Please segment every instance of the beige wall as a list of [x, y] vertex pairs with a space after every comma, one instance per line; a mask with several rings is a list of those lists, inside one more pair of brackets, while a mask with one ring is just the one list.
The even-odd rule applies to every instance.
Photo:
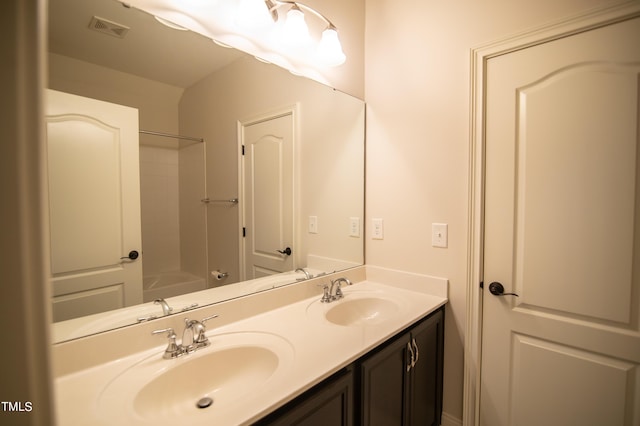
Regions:
[[[348, 237], [348, 217], [362, 217], [363, 183], [363, 131], [362, 122], [364, 109], [361, 101], [316, 83], [293, 75], [275, 66], [261, 63], [248, 56], [209, 76], [186, 90], [180, 104], [180, 127], [182, 132], [206, 138], [207, 163], [207, 197], [214, 199], [228, 199], [238, 196], [238, 153], [237, 126], [239, 120], [244, 120], [288, 106], [298, 105], [300, 137], [295, 148], [300, 176], [297, 196], [301, 220], [299, 224], [301, 249], [294, 256], [308, 253], [362, 264], [363, 238]], [[239, 219], [237, 206], [225, 204], [211, 204], [208, 208], [209, 270], [219, 269], [231, 275], [223, 283], [237, 282], [239, 277]], [[311, 236], [306, 232], [308, 215], [318, 215], [321, 233]], [[306, 258], [298, 258], [299, 265], [306, 266]]]
[[[367, 104], [367, 212], [369, 234], [366, 241], [367, 264], [445, 277], [450, 280], [450, 302], [446, 317], [444, 394], [444, 411], [457, 419], [462, 418], [463, 376], [463, 350], [466, 299], [468, 200], [470, 51], [473, 47], [600, 6], [616, 2], [591, 0], [568, 0], [560, 2], [553, 0], [523, 1], [504, 0], [441, 2], [410, 0], [399, 3], [393, 0], [366, 0], [365, 71], [365, 97]], [[449, 223], [449, 248], [431, 248], [431, 226], [433, 222]], [[384, 218], [385, 240], [370, 239], [371, 217]]]
[[142, 243], [144, 255], [143, 274], [147, 276], [165, 272], [180, 270], [179, 195], [179, 163], [178, 150], [173, 148], [140, 145], [140, 192]]
[[[178, 133], [178, 102], [182, 94], [181, 88], [168, 85], [71, 58], [55, 54], [49, 54], [49, 76], [48, 87], [57, 90], [137, 108], [139, 112], [139, 121], [141, 129], [172, 133]], [[141, 143], [152, 142], [158, 139], [141, 134]]]
[[[203, 278], [207, 279], [206, 234], [206, 211], [205, 206], [201, 201], [205, 195], [205, 148], [203, 143], [196, 142], [182, 141], [179, 152], [179, 168], [180, 234], [180, 250], [181, 270]], [[202, 135], [180, 132], [186, 136], [201, 138]]]

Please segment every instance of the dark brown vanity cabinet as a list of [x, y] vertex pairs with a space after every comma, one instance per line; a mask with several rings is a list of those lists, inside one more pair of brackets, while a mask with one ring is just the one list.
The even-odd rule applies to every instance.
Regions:
[[442, 411], [442, 395], [444, 308], [440, 309], [366, 354], [355, 362], [314, 387], [280, 409], [259, 421], [256, 425], [341, 426], [359, 425], [374, 426], [439, 425]]
[[443, 310], [440, 309], [378, 349], [362, 358], [357, 364], [357, 376], [360, 383], [358, 401], [359, 423], [366, 426], [421, 425], [439, 425], [441, 420], [442, 402], [443, 342]]
[[352, 366], [349, 366], [324, 381], [280, 409], [256, 423], [256, 425], [283, 426], [354, 426], [353, 392], [354, 388], [354, 376]]

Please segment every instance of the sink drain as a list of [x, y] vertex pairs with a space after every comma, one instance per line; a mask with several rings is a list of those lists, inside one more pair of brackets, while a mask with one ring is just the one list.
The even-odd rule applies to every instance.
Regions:
[[197, 401], [196, 406], [201, 409], [207, 408], [213, 404], [213, 399], [209, 397], [204, 397]]

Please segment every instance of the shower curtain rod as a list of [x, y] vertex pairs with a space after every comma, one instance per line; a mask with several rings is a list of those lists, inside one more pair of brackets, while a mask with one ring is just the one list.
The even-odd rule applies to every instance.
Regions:
[[177, 135], [166, 133], [152, 131], [144, 130], [139, 130], [139, 133], [158, 136], [177, 139], [190, 140], [200, 142], [204, 142], [204, 138], [198, 138], [185, 136]]

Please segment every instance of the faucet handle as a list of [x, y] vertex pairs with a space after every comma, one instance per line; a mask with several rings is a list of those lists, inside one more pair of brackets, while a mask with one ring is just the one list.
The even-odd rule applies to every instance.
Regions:
[[194, 343], [198, 345], [198, 347], [205, 347], [211, 344], [205, 333], [207, 328], [204, 325], [204, 323], [219, 316], [216, 314], [204, 318], [200, 322], [201, 325], [197, 328], [197, 334], [194, 334]]
[[192, 320], [188, 318], [184, 318], [185, 323], [186, 327], [191, 327], [199, 325], [197, 324], [203, 325], [206, 321], [219, 317], [217, 316], [219, 315], [215, 314], [208, 317], [206, 317], [199, 321], [197, 320]]
[[325, 283], [323, 284], [318, 282], [317, 286], [319, 286], [323, 287], [323, 295], [321, 299], [321, 303], [327, 303], [332, 301], [332, 299], [330, 293], [330, 289], [329, 284]]
[[176, 339], [176, 335], [173, 329], [174, 328], [167, 328], [165, 329], [161, 329], [152, 331], [152, 335], [167, 333], [167, 337], [170, 339], [172, 338]]
[[166, 328], [152, 331], [152, 335], [167, 333], [167, 336], [169, 340], [167, 348], [165, 350], [163, 357], [165, 359], [169, 359], [176, 358], [184, 353], [182, 347], [176, 344], [176, 339], [177, 337], [173, 329], [174, 328]]

